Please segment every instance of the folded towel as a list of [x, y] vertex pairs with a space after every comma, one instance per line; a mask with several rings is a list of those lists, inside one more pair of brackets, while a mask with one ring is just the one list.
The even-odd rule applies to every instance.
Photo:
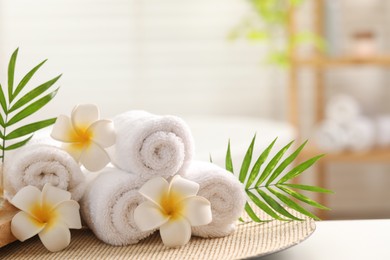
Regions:
[[189, 128], [185, 122], [179, 118], [174, 116], [161, 116], [153, 115], [144, 111], [130, 111], [117, 116], [113, 119], [117, 135], [117, 140], [115, 145], [108, 149], [113, 163], [117, 167], [125, 171], [135, 173], [145, 179], [149, 179], [156, 176], [161, 176], [167, 178], [179, 172], [183, 172], [188, 167], [193, 155], [193, 139]]
[[376, 141], [376, 130], [373, 121], [364, 117], [360, 117], [355, 120], [346, 123], [344, 127], [346, 131], [348, 139], [347, 146], [348, 148], [354, 151], [363, 151], [368, 150], [374, 146]]
[[390, 115], [378, 115], [374, 120], [374, 122], [376, 130], [376, 144], [381, 147], [386, 147], [390, 146]]
[[58, 147], [41, 144], [34, 144], [32, 145], [28, 145], [14, 152], [12, 156], [6, 157], [4, 165], [4, 173], [6, 182], [7, 198], [10, 199], [22, 188], [28, 185], [36, 186], [41, 190], [46, 182], [54, 186], [70, 192], [72, 196], [72, 199], [78, 201], [83, 195], [85, 187], [85, 177], [76, 161], [66, 152]]
[[246, 201], [246, 197], [243, 185], [229, 172], [212, 163], [200, 162], [196, 161], [191, 164], [184, 177], [200, 184], [200, 189], [197, 195], [204, 197], [210, 201], [212, 213], [212, 222], [208, 225], [193, 227], [192, 231], [194, 235], [202, 237], [221, 237], [231, 234], [235, 229], [237, 220], [241, 216]]
[[338, 123], [343, 123], [351, 120], [355, 120], [359, 116], [361, 112], [361, 108], [358, 102], [352, 97], [348, 95], [340, 95], [342, 94], [332, 97], [326, 105], [325, 112], [326, 118]]
[[107, 167], [91, 182], [88, 185], [85, 193], [81, 201], [81, 212], [83, 219], [89, 227], [100, 240], [112, 245], [118, 246], [134, 244], [151, 234], [154, 231], [140, 231], [134, 222], [133, 213], [136, 207], [144, 200], [142, 196], [138, 191], [144, 182], [136, 175], [127, 173], [115, 168], [109, 168]]
[[343, 150], [347, 147], [348, 139], [347, 132], [340, 123], [330, 120], [325, 120], [318, 125], [315, 130], [314, 139], [318, 147], [322, 150], [329, 152], [338, 152]]

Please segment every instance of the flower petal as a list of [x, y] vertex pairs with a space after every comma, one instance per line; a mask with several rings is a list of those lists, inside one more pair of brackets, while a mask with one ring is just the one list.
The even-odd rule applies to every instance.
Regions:
[[11, 230], [13, 235], [19, 240], [23, 242], [24, 241], [34, 236], [40, 232], [44, 229], [46, 224], [42, 224], [25, 212], [23, 211], [19, 211], [13, 218], [11, 222]]
[[39, 234], [40, 239], [44, 245], [49, 251], [54, 252], [59, 251], [67, 247], [70, 243], [70, 232], [66, 224], [60, 223], [62, 222], [58, 222], [51, 225], [46, 226], [46, 228], [42, 231]]
[[145, 197], [149, 200], [160, 206], [163, 195], [164, 196], [168, 193], [169, 185], [167, 181], [163, 178], [161, 177], [157, 177], [152, 179], [147, 182], [140, 188], [139, 192]]
[[109, 147], [115, 144], [116, 136], [113, 122], [110, 120], [99, 120], [95, 122], [86, 130], [91, 133], [92, 139], [92, 140], [98, 144], [103, 147]]
[[14, 197], [12, 198], [11, 202], [13, 205], [21, 210], [31, 214], [31, 209], [32, 205], [36, 204], [41, 202], [41, 192], [37, 187], [29, 185], [29, 186], [24, 187], [18, 191]]
[[67, 201], [71, 199], [71, 193], [69, 192], [56, 187], [54, 187], [48, 183], [46, 183], [43, 188], [42, 191], [42, 206], [43, 204], [50, 205], [51, 209], [55, 208], [58, 204], [64, 201]]
[[58, 214], [59, 218], [60, 221], [64, 223], [68, 226], [68, 228], [74, 229], [78, 229], [82, 228], [80, 215], [79, 211], [80, 207], [78, 203], [76, 201], [72, 200], [67, 200], [69, 201], [64, 201], [57, 205], [56, 210]]
[[138, 227], [141, 231], [146, 231], [155, 229], [159, 227], [165, 223], [169, 220], [169, 218], [163, 214], [160, 208], [152, 202], [147, 201], [142, 203], [135, 209], [134, 214], [134, 220]]
[[171, 220], [166, 223], [160, 227], [160, 234], [164, 245], [171, 247], [176, 247], [185, 245], [190, 240], [191, 236], [191, 227], [188, 221], [184, 218], [178, 218], [180, 219]]
[[184, 209], [185, 209], [183, 214], [186, 219], [190, 222], [191, 226], [197, 226], [209, 224], [212, 220], [212, 218], [211, 205], [209, 201], [203, 197], [198, 196], [194, 196], [186, 199], [180, 202], [184, 204]]
[[66, 143], [62, 144], [62, 149], [63, 149], [71, 155], [75, 160], [75, 161], [79, 162], [80, 160], [81, 155], [83, 152], [85, 148], [85, 145], [81, 143]]
[[71, 122], [70, 118], [64, 115], [60, 115], [59, 117], [58, 115], [56, 122], [53, 127], [51, 134], [51, 137], [59, 141], [66, 142], [73, 142], [77, 140], [77, 134], [74, 129]]
[[75, 107], [72, 112], [71, 117], [72, 122], [73, 126], [77, 132], [83, 132], [93, 123], [99, 119], [99, 111], [97, 106], [93, 104], [80, 104]]
[[91, 142], [87, 148], [85, 148], [81, 155], [80, 160], [80, 161], [88, 171], [97, 171], [102, 169], [110, 162], [110, 158], [105, 150], [99, 146], [99, 145], [92, 142]]
[[182, 199], [188, 198], [196, 195], [199, 189], [199, 184], [195, 182], [185, 179], [178, 175], [175, 175], [171, 181], [170, 183], [169, 192], [175, 194], [177, 194], [182, 197]]

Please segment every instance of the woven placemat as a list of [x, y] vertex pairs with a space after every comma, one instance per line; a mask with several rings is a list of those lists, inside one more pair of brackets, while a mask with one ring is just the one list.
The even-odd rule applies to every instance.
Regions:
[[[91, 231], [87, 229], [77, 230], [72, 230], [72, 240], [70, 246], [64, 250], [56, 253], [52, 253], [46, 250], [39, 240], [37, 236], [22, 243], [18, 241], [4, 247], [0, 249], [0, 259], [103, 259], [219, 259], [239, 259], [257, 256], [262, 256], [288, 248], [301, 242], [314, 232], [315, 228], [315, 221], [305, 218], [305, 221], [274, 221], [263, 223], [239, 223], [237, 229], [231, 236], [221, 238], [207, 239], [195, 237], [191, 238], [190, 242], [183, 247], [174, 249], [166, 247], [162, 244], [161, 239], [158, 232], [137, 244], [121, 247], [115, 247], [106, 244], [97, 239]], [[301, 218], [305, 217], [299, 214], [294, 214]]]

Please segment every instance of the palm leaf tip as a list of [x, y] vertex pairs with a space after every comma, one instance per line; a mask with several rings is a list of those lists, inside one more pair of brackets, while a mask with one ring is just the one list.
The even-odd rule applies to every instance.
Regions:
[[253, 152], [253, 150], [256, 138], [256, 134], [255, 134], [247, 150], [242, 163], [239, 176], [239, 179], [241, 183], [244, 183], [247, 177], [248, 171], [251, 163]]

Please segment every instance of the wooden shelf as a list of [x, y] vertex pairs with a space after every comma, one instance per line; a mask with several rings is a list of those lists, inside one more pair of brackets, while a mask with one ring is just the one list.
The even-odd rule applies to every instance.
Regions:
[[390, 55], [379, 55], [377, 56], [364, 57], [356, 56], [347, 56], [333, 57], [325, 56], [313, 58], [304, 58], [296, 57], [293, 62], [296, 65], [304, 66], [323, 67], [338, 67], [353, 66], [370, 65], [379, 66], [390, 67]]
[[302, 157], [306, 159], [320, 154], [326, 154], [321, 160], [324, 162], [343, 162], [364, 163], [368, 163], [373, 162], [378, 163], [386, 163], [390, 162], [390, 149], [379, 148], [375, 148], [368, 151], [363, 151], [359, 152], [355, 151], [331, 152], [325, 152], [314, 146], [305, 148], [302, 152]]

